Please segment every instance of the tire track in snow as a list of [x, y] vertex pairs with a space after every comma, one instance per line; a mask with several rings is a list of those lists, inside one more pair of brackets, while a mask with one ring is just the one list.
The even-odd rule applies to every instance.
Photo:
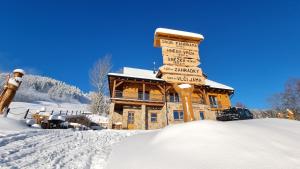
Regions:
[[45, 169], [68, 168], [73, 169], [80, 168], [105, 168], [106, 163], [114, 143], [118, 142], [129, 136], [138, 133], [131, 131], [115, 131], [111, 130], [93, 131], [54, 130], [32, 130], [8, 135], [0, 138], [0, 168], [10, 168], [19, 169], [17, 168], [34, 169], [41, 168]]

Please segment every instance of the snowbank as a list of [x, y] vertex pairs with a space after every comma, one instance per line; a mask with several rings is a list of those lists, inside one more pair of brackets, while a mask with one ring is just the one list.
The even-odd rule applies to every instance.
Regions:
[[30, 128], [26, 125], [24, 120], [17, 120], [8, 118], [4, 118], [0, 117], [0, 137], [3, 136], [4, 136], [11, 133], [22, 131], [26, 129], [28, 129]]
[[90, 114], [86, 116], [93, 122], [98, 124], [101, 123], [108, 123], [109, 121], [108, 117], [102, 116], [95, 114]]
[[1, 128], [0, 132], [2, 130], [17, 131], [24, 130], [24, 129], [28, 129], [29, 127], [26, 126], [25, 121], [21, 120], [16, 120], [8, 118], [2, 118], [1, 116], [0, 121], [0, 130]]
[[207, 121], [200, 121], [170, 126], [164, 129], [141, 135], [137, 135], [127, 139], [126, 141], [115, 147], [109, 160], [108, 169], [114, 169], [124, 168], [131, 169], [192, 169], [253, 169], [281, 169], [285, 168], [294, 169], [299, 168], [300, 164], [300, 122], [280, 119], [256, 119], [258, 120], [237, 121], [229, 122]]

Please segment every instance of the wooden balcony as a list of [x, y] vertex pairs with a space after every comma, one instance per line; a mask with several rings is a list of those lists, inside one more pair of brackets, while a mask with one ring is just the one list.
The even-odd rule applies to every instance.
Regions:
[[125, 95], [123, 91], [120, 91], [116, 90], [114, 94], [114, 96], [111, 100], [117, 103], [126, 104], [141, 105], [141, 104], [157, 106], [163, 106], [165, 102], [164, 95], [154, 94], [149, 94], [137, 93], [134, 95]]

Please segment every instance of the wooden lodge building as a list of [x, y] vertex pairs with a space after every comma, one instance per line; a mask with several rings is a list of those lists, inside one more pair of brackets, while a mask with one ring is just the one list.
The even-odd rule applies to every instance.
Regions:
[[[178, 95], [173, 88], [172, 85], [157, 77], [157, 72], [148, 70], [125, 67], [124, 66], [123, 73], [109, 73], [108, 78], [111, 101], [109, 112], [110, 119], [109, 128], [122, 129], [158, 129], [170, 124], [183, 123], [183, 108]], [[208, 119], [215, 120], [216, 116], [215, 113], [219, 110], [225, 109], [231, 107], [230, 97], [234, 94], [234, 89], [230, 87], [205, 78], [205, 85], [201, 86], [195, 86], [192, 96], [192, 100], [195, 119], [200, 120]]]

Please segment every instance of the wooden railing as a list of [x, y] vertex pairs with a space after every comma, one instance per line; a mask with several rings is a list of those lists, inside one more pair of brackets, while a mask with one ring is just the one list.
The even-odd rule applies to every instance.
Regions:
[[123, 91], [115, 91], [114, 98], [121, 99], [128, 99], [144, 101], [153, 101], [164, 102], [164, 96], [159, 94], [147, 94], [143, 95], [143, 93], [138, 93], [135, 95], [124, 95]]

